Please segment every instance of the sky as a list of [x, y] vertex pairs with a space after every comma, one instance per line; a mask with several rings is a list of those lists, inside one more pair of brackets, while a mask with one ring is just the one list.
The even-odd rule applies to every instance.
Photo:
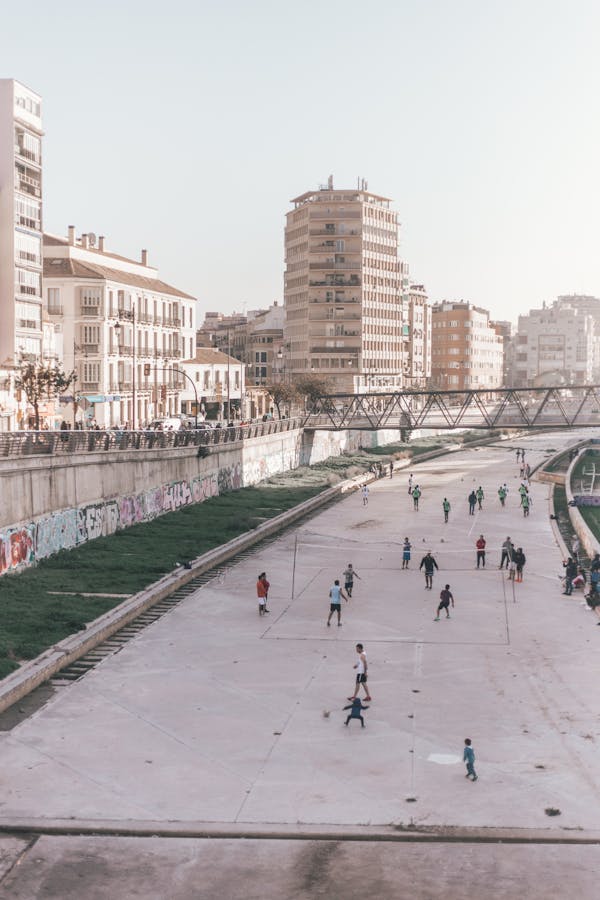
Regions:
[[206, 310], [243, 311], [283, 300], [283, 230], [290, 199], [327, 181], [332, 173], [336, 188], [355, 187], [359, 176], [367, 179], [371, 191], [391, 197], [401, 222], [401, 253], [415, 282], [426, 284], [431, 300], [464, 299], [489, 309], [494, 318], [516, 320], [518, 314], [567, 292], [600, 295], [600, 117], [597, 110], [600, 87], [600, 5], [594, 0], [505, 0], [496, 3], [485, 0], [302, 0], [174, 0], [28, 1], [26, 19], [20, 4], [0, 2], [0, 77], [16, 78], [43, 95], [45, 231], [66, 235], [67, 225], [106, 236], [106, 249], [137, 257], [143, 246], [164, 279], [198, 298], [200, 318]]

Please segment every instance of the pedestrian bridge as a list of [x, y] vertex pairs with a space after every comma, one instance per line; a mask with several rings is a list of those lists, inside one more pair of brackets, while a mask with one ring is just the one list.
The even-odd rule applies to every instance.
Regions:
[[563, 387], [541, 388], [507, 388], [488, 390], [443, 391], [439, 390], [410, 390], [385, 393], [345, 394], [329, 394], [320, 396], [314, 400], [303, 422], [305, 429], [338, 429], [371, 430], [394, 428], [450, 430], [458, 428], [475, 429], [506, 428], [529, 429], [546, 429], [572, 427], [600, 427], [600, 385], [572, 385]]

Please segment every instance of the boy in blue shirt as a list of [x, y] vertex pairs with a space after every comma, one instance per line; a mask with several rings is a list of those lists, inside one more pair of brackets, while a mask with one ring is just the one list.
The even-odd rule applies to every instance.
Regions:
[[476, 781], [478, 777], [475, 771], [474, 766], [475, 755], [472, 746], [471, 747], [472, 742], [470, 738], [465, 738], [465, 745], [463, 755], [463, 759], [466, 764], [467, 771], [465, 777], [469, 778], [470, 777], [473, 782]]
[[346, 710], [350, 709], [351, 711], [345, 722], [346, 727], [352, 718], [356, 718], [360, 720], [362, 729], [365, 727], [363, 716], [361, 714], [362, 710], [366, 710], [370, 708], [362, 704], [360, 697], [355, 697], [350, 705], [346, 706], [342, 709]]

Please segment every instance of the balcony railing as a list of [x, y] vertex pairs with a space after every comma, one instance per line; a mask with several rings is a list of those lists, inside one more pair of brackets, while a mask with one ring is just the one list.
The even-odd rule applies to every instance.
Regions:
[[63, 314], [63, 307], [61, 306], [52, 305], [48, 306], [48, 314], [51, 315], [62, 316]]
[[310, 220], [318, 220], [322, 219], [326, 220], [341, 219], [359, 219], [361, 216], [361, 210], [351, 210], [347, 209], [341, 210], [324, 211], [313, 209], [310, 215]]
[[99, 305], [85, 305], [80, 307], [80, 316], [85, 317], [92, 317], [97, 318], [103, 315], [103, 306]]
[[79, 385], [80, 389], [84, 392], [98, 392], [99, 388], [99, 381], [84, 381]]
[[309, 280], [309, 286], [314, 287], [320, 286], [333, 288], [340, 287], [360, 287], [360, 280], [357, 278], [349, 281], [339, 280], [330, 281], [318, 280]]

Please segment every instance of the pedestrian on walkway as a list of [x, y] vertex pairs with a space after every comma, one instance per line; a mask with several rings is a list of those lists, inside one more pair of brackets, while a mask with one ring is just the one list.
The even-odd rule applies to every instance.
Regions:
[[258, 602], [259, 615], [269, 614], [270, 611], [267, 609], [268, 593], [270, 585], [266, 577], [266, 573], [263, 572], [259, 574], [256, 586]]
[[368, 672], [367, 656], [362, 643], [358, 643], [355, 648], [358, 655], [358, 661], [354, 664], [353, 668], [357, 670], [354, 694], [347, 699], [353, 701], [357, 696], [362, 685], [365, 692], [365, 701], [371, 701], [371, 697], [367, 686]]
[[338, 626], [341, 626], [341, 602], [342, 596], [347, 603], [348, 601], [348, 597], [340, 586], [340, 582], [336, 579], [329, 592], [330, 606], [330, 610], [327, 622], [327, 626], [330, 627], [332, 615], [337, 612]]
[[521, 497], [521, 504], [523, 512], [524, 517], [528, 517], [531, 503], [529, 495], [525, 492]]
[[364, 719], [361, 713], [364, 709], [368, 711], [369, 707], [364, 705], [359, 697], [355, 697], [352, 701], [352, 703], [344, 707], [343, 710], [351, 710], [350, 714], [348, 715], [344, 724], [347, 727], [351, 719], [359, 719], [361, 723], [361, 727], [364, 728], [365, 724]]
[[482, 568], [485, 568], [486, 551], [485, 550], [486, 546], [486, 542], [482, 533], [476, 541], [476, 566], [478, 570], [481, 564]]
[[351, 598], [353, 589], [354, 577], [361, 579], [357, 572], [353, 568], [352, 563], [348, 563], [347, 568], [343, 573], [345, 581], [344, 587], [347, 594], [349, 598]]
[[520, 547], [514, 552], [514, 560], [516, 568], [516, 573], [515, 582], [523, 582], [523, 569], [526, 562], [526, 558], [522, 548]]
[[498, 490], [498, 496], [502, 507], [504, 507], [505, 506], [506, 494], [505, 490], [503, 486], [500, 486]]
[[408, 481], [408, 494], [412, 496], [413, 488], [413, 475], [412, 472], [409, 476]]
[[502, 548], [501, 561], [499, 567], [501, 570], [504, 566], [505, 561], [507, 569], [511, 558], [514, 551], [514, 546], [511, 541], [510, 537], [509, 535], [504, 543], [503, 541]]
[[412, 491], [413, 502], [413, 506], [414, 510], [419, 511], [419, 501], [421, 494], [421, 490], [418, 483]]
[[449, 608], [450, 602], [454, 609], [454, 599], [450, 589], [450, 585], [446, 584], [444, 589], [440, 592], [440, 601], [434, 621], [440, 621], [440, 612], [443, 608], [446, 613], [446, 618], [450, 619]]
[[523, 449], [521, 449], [521, 460], [524, 464], [525, 462], [525, 450]]
[[516, 451], [516, 462], [518, 463], [520, 458], [520, 454], [521, 452], [519, 448], [517, 448]]
[[581, 545], [578, 536], [575, 536], [572, 545], [572, 558], [577, 562], [579, 558], [579, 553]]
[[393, 474], [394, 468], [393, 461], [390, 461], [389, 466], [389, 471], [390, 475], [389, 476], [391, 480], [393, 478]]
[[411, 556], [411, 544], [407, 536], [406, 538], [405, 536], [403, 548], [402, 569], [408, 569]]
[[570, 556], [566, 561], [563, 562], [563, 566], [565, 570], [565, 586], [564, 595], [570, 596], [572, 594], [573, 586], [573, 580], [577, 574], [577, 565]]
[[469, 509], [469, 515], [475, 515], [475, 508], [477, 500], [476, 492], [472, 490], [468, 497]]
[[423, 557], [419, 568], [424, 569], [425, 577], [425, 588], [432, 590], [432, 582], [434, 570], [439, 568], [434, 558], [429, 550], [425, 556]]
[[481, 510], [482, 508], [482, 504], [484, 497], [484, 493], [482, 488], [480, 484], [476, 492], [476, 496], [478, 504], [478, 509]]
[[361, 490], [363, 505], [364, 506], [368, 505], [369, 499], [369, 489], [367, 484], [363, 484]]
[[443, 506], [444, 518], [444, 523], [448, 523], [449, 512], [450, 512], [451, 507], [450, 502], [446, 499], [448, 498], [444, 498], [442, 506]]
[[474, 783], [478, 778], [474, 768], [475, 756], [472, 746], [472, 742], [470, 738], [466, 738], [464, 742], [463, 761], [465, 762], [467, 771], [465, 777], [470, 778]]

